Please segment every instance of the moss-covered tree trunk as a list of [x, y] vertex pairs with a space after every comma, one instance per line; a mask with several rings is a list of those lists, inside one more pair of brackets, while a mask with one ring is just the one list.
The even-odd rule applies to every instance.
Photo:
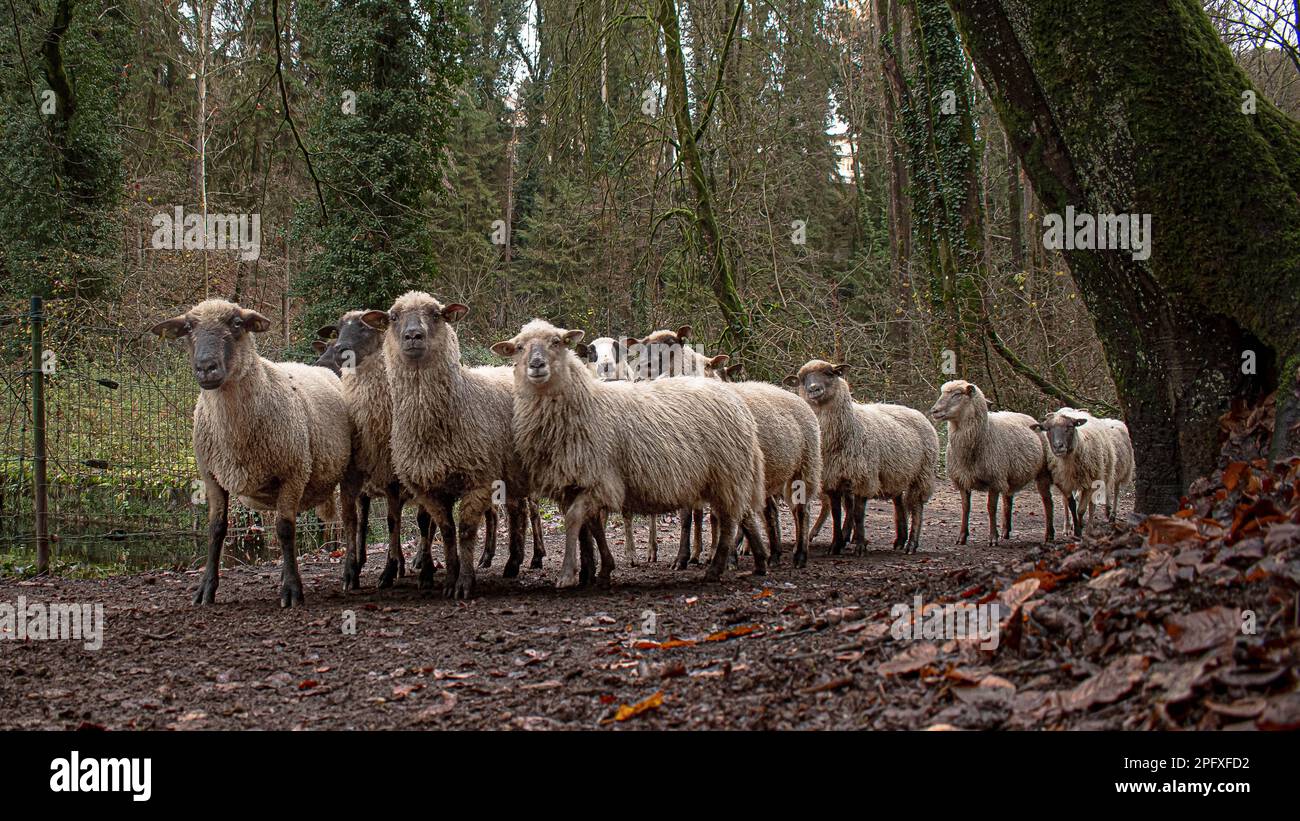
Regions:
[[1071, 270], [1103, 343], [1138, 453], [1138, 509], [1168, 510], [1192, 479], [1211, 470], [1217, 461], [1218, 419], [1234, 398], [1254, 399], [1283, 382], [1274, 451], [1295, 451], [1296, 400], [1290, 387], [1300, 361], [1300, 128], [1257, 93], [1221, 43], [1197, 0], [949, 0], [968, 48], [1046, 212], [1151, 214], [1154, 234], [1150, 259], [1138, 260], [1125, 250], [1066, 251]]

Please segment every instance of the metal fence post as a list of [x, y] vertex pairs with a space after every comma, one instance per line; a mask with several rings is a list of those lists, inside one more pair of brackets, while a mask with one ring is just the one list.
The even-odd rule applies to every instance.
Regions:
[[43, 323], [43, 302], [40, 296], [32, 296], [31, 301], [32, 385], [32, 407], [34, 450], [34, 493], [35, 535], [37, 555], [37, 574], [49, 573], [49, 548], [47, 512], [47, 466], [42, 327]]

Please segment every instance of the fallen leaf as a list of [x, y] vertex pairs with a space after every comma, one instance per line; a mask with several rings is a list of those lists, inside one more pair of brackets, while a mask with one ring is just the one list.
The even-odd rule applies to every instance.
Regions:
[[1141, 680], [1148, 665], [1147, 656], [1136, 654], [1129, 654], [1113, 660], [1104, 670], [1081, 683], [1066, 695], [1064, 707], [1068, 710], [1076, 711], [1085, 710], [1097, 704], [1107, 704], [1118, 700], [1127, 694]]
[[1189, 614], [1172, 616], [1165, 621], [1165, 629], [1173, 641], [1175, 650], [1181, 653], [1192, 653], [1205, 650], [1228, 641], [1240, 633], [1241, 621], [1238, 611], [1224, 606], [1217, 606]]
[[658, 709], [663, 703], [663, 691], [658, 691], [653, 695], [635, 705], [622, 704], [611, 719], [607, 719], [605, 723], [612, 721], [623, 722], [640, 715], [648, 711]]

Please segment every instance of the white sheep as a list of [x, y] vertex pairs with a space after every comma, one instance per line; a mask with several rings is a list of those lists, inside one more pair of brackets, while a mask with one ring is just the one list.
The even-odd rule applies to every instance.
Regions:
[[973, 490], [988, 491], [989, 546], [996, 546], [999, 540], [996, 521], [999, 498], [1003, 501], [1003, 538], [1010, 538], [1014, 493], [1035, 482], [1043, 504], [1046, 521], [1045, 542], [1055, 539], [1051, 499], [1052, 469], [1044, 436], [1034, 432], [1035, 419], [1027, 415], [1013, 412], [989, 412], [987, 399], [975, 384], [960, 379], [944, 383], [931, 413], [934, 419], [948, 422], [947, 474], [962, 497], [962, 524], [957, 544], [964, 545], [968, 539], [971, 494]]
[[[300, 512], [318, 506], [333, 506], [335, 489], [345, 477], [351, 457], [351, 428], [339, 378], [327, 370], [300, 363], [275, 363], [259, 356], [253, 334], [269, 330], [270, 321], [259, 313], [221, 299], [208, 299], [180, 315], [156, 324], [150, 331], [168, 339], [185, 338], [193, 371], [201, 389], [194, 412], [193, 440], [197, 467], [204, 484], [209, 511], [209, 552], [206, 566], [193, 603], [214, 604], [219, 578], [220, 556], [227, 531], [229, 498], [232, 494], [250, 508], [275, 512], [275, 530], [283, 555], [280, 602], [283, 608], [303, 603], [303, 590], [295, 553], [296, 519]], [[342, 499], [345, 534], [355, 534], [355, 499]], [[350, 555], [355, 553], [355, 544], [347, 544]]]
[[[885, 498], [895, 500], [896, 545], [908, 553], [919, 549], [924, 506], [933, 493], [938, 462], [938, 436], [923, 414], [905, 406], [880, 403], [856, 404], [843, 377], [846, 366], [813, 359], [802, 367], [797, 376], [800, 392], [816, 414], [821, 430], [822, 484], [834, 503], [836, 493], [853, 493], [853, 520], [857, 533], [855, 544], [858, 553], [865, 549], [864, 507], [867, 499]], [[832, 551], [841, 550], [850, 528], [842, 529]]]
[[1117, 433], [1084, 410], [1066, 407], [1045, 415], [1041, 421], [1033, 425], [1034, 430], [1044, 433], [1052, 456], [1051, 471], [1054, 483], [1064, 497], [1067, 510], [1067, 525], [1072, 526], [1075, 536], [1081, 536], [1094, 511], [1103, 499], [1109, 502], [1115, 482], [1118, 441]]
[[[500, 374], [462, 366], [458, 338], [453, 325], [470, 310], [464, 304], [443, 304], [425, 292], [411, 291], [398, 298], [386, 315], [379, 311], [367, 317], [385, 331], [384, 352], [393, 404], [392, 459], [397, 477], [432, 515], [444, 538], [447, 570], [446, 595], [469, 599], [475, 582], [473, 551], [480, 524], [497, 496], [503, 493], [510, 521], [510, 555], [503, 575], [515, 577], [523, 560], [523, 518], [529, 489], [510, 436], [513, 385]], [[432, 567], [427, 563], [420, 571], [421, 586], [432, 584]], [[453, 529], [453, 506], [459, 501], [459, 530]]]
[[[557, 585], [564, 588], [578, 584], [577, 544], [582, 526], [611, 510], [652, 515], [707, 503], [719, 514], [723, 547], [716, 552], [705, 578], [717, 580], [725, 569], [727, 549], [748, 512], [762, 506], [764, 477], [754, 418], [736, 394], [714, 380], [690, 378], [629, 382], [598, 382], [568, 346], [580, 341], [583, 331], [560, 329], [542, 320], [532, 320], [514, 338], [492, 346], [495, 353], [515, 359], [514, 438], [530, 478], [541, 491], [559, 500], [565, 512], [566, 554]], [[601, 582], [607, 584], [615, 564], [600, 532]], [[765, 572], [766, 555], [755, 551], [755, 573]]]

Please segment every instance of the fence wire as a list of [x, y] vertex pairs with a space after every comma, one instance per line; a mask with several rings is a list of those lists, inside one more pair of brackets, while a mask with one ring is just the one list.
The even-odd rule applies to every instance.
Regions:
[[[201, 564], [206, 552], [206, 504], [199, 490], [191, 440], [193, 407], [199, 391], [182, 345], [107, 323], [87, 326], [84, 316], [66, 317], [46, 307], [42, 359], [44, 372], [51, 565], [56, 571], [83, 566], [103, 571], [165, 567], [184, 568]], [[0, 567], [22, 572], [35, 565], [31, 317], [25, 314], [0, 315], [0, 557], [9, 557]], [[232, 501], [225, 555], [230, 564], [277, 557], [272, 531], [259, 513]], [[300, 550], [316, 550], [338, 535], [310, 512], [299, 519]], [[372, 512], [372, 523], [383, 520], [383, 503]], [[279, 358], [281, 351], [262, 351], [271, 358]]]

